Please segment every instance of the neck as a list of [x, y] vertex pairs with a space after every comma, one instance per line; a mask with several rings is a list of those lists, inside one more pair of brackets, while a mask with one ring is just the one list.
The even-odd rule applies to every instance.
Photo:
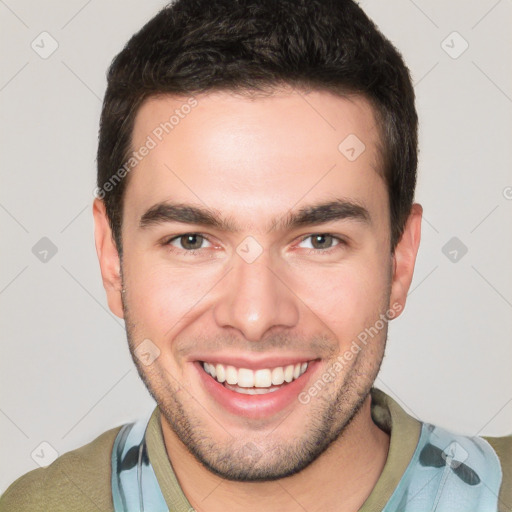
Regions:
[[382, 472], [387, 456], [389, 445], [389, 436], [375, 425], [371, 417], [371, 396], [369, 395], [360, 410], [338, 439], [316, 460], [309, 466], [295, 475], [275, 481], [250, 483], [227, 481], [213, 474], [195, 459], [176, 436], [161, 415], [162, 430], [168, 456], [184, 493], [191, 504], [197, 512], [217, 512], [242, 509], [247, 512], [260, 511], [266, 508], [285, 512], [303, 509], [309, 512], [331, 510], [339, 512], [354, 512], [358, 510], [370, 494]]

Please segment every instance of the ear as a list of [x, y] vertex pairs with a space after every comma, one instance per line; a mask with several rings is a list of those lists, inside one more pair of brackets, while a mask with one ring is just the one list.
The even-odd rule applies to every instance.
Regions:
[[95, 227], [95, 244], [100, 266], [103, 283], [107, 295], [108, 305], [113, 313], [120, 318], [124, 318], [121, 295], [122, 287], [120, 260], [116, 246], [112, 236], [112, 232], [109, 224], [104, 202], [96, 197], [93, 204], [93, 212]]
[[390, 305], [397, 304], [401, 304], [400, 313], [404, 309], [409, 288], [412, 281], [415, 263], [421, 236], [421, 223], [423, 210], [421, 204], [415, 203], [413, 205], [401, 238], [395, 249], [393, 257], [393, 272], [390, 299]]

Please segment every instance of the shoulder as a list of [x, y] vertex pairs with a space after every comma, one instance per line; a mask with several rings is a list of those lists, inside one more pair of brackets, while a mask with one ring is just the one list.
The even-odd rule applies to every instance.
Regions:
[[[487, 510], [510, 511], [512, 507], [511, 489], [512, 485], [512, 462], [511, 458], [512, 450], [512, 436], [496, 438], [490, 438], [460, 435], [430, 424], [424, 424], [427, 435], [422, 437], [423, 441], [420, 445], [419, 462], [421, 469], [420, 473], [425, 475], [428, 469], [429, 478], [437, 469], [439, 482], [433, 481], [432, 490], [436, 491], [437, 496], [442, 488], [448, 504], [457, 495], [457, 504], [461, 506], [460, 510], [469, 510], [474, 505], [478, 505], [475, 510]], [[444, 479], [451, 475], [449, 481]]]
[[499, 459], [502, 471], [502, 483], [499, 496], [500, 510], [512, 510], [512, 435], [501, 437], [483, 437], [491, 446]]
[[512, 477], [510, 473], [512, 470], [512, 435], [501, 437], [483, 437], [492, 447], [498, 456], [504, 469], [509, 471], [508, 475]]
[[35, 512], [51, 510], [54, 512], [74, 510], [89, 511], [109, 511], [113, 510], [110, 486], [110, 464], [112, 447], [116, 436], [121, 427], [117, 427], [103, 433], [90, 443], [78, 449], [65, 453], [47, 467], [33, 470], [17, 479], [5, 492], [0, 499], [0, 512], [16, 511], [25, 512]]

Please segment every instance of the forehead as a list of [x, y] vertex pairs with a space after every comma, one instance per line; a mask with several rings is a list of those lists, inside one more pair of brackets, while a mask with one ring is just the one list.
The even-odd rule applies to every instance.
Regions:
[[228, 213], [246, 217], [249, 224], [254, 223], [255, 216], [276, 214], [288, 210], [301, 201], [311, 202], [316, 198], [325, 199], [334, 196], [349, 196], [358, 200], [371, 202], [386, 194], [380, 166], [379, 133], [371, 105], [362, 97], [343, 98], [327, 92], [314, 91], [306, 95], [294, 91], [275, 93], [269, 96], [248, 97], [226, 92], [217, 92], [188, 97], [163, 96], [150, 98], [141, 106], [135, 119], [131, 150], [144, 154], [130, 173], [125, 198], [126, 217], [140, 215], [154, 203], [168, 200], [205, 205]]

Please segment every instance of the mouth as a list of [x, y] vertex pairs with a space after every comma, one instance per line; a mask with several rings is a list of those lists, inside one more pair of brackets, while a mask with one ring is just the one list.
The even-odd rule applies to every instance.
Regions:
[[196, 361], [196, 365], [205, 388], [209, 395], [220, 405], [229, 412], [236, 415], [251, 418], [263, 418], [278, 413], [295, 402], [299, 404], [297, 397], [309, 380], [313, 369], [318, 364], [319, 359], [290, 362], [281, 366], [254, 368], [239, 367], [229, 364], [213, 361]]
[[254, 395], [274, 392], [297, 379], [304, 374], [307, 370], [309, 362], [305, 362], [270, 368], [265, 368], [254, 370], [246, 368], [240, 368], [230, 365], [226, 365], [219, 363], [215, 364], [206, 362], [201, 362], [203, 370], [214, 379], [225, 387], [237, 393]]

